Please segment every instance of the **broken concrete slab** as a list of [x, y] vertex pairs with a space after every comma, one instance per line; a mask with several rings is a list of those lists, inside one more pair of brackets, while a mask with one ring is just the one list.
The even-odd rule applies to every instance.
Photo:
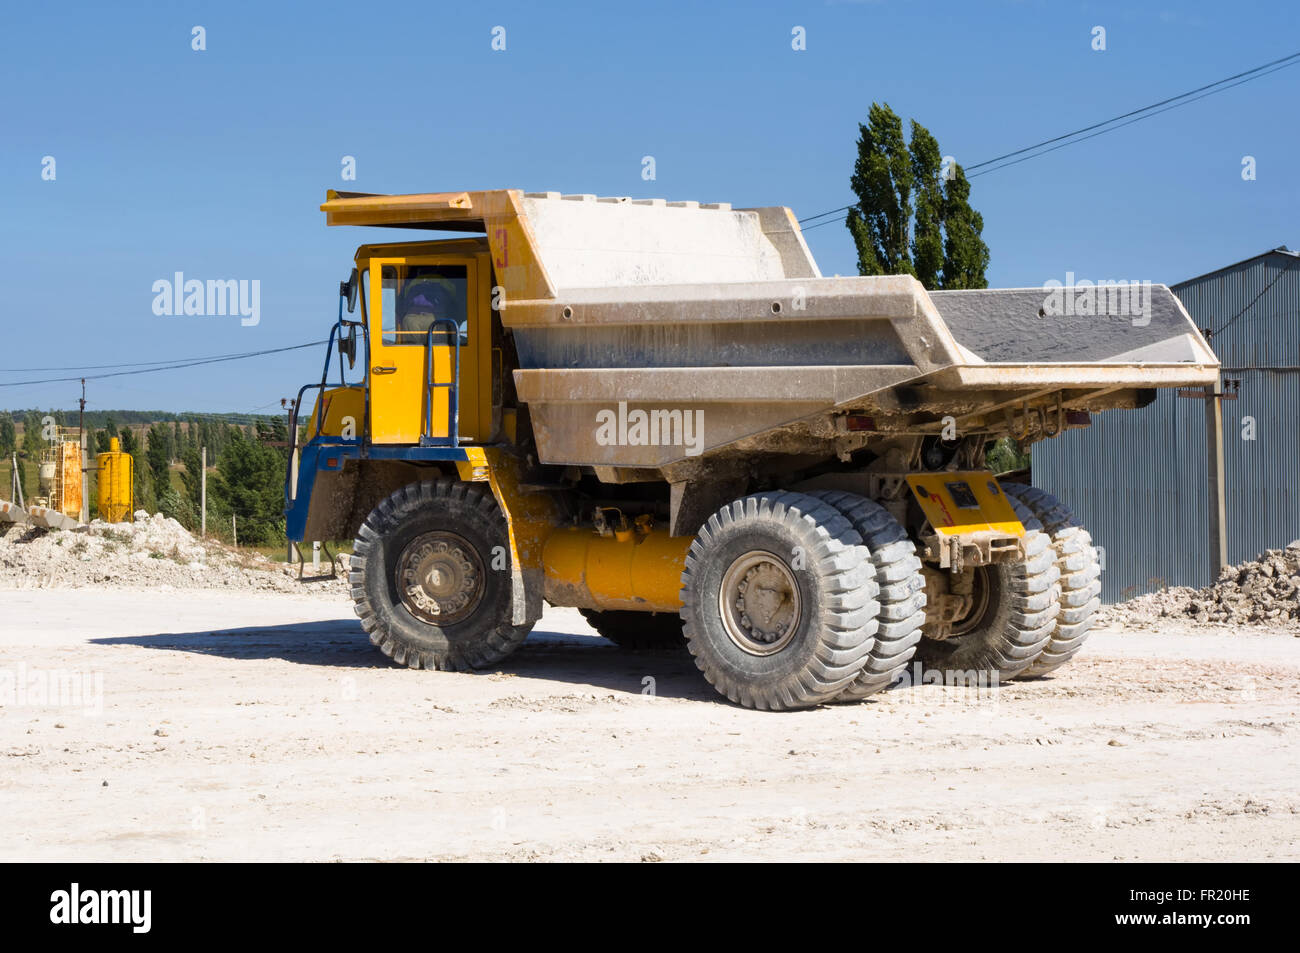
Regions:
[[26, 522], [28, 515], [25, 509], [12, 502], [0, 500], [0, 522], [19, 523]]
[[74, 528], [80, 525], [79, 520], [67, 516], [53, 509], [46, 507], [31, 507], [27, 513], [27, 521], [33, 525], [53, 529], [65, 530]]

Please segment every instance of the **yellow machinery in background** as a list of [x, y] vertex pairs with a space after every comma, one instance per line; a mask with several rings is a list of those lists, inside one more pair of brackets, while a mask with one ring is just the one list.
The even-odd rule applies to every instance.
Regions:
[[41, 495], [35, 502], [43, 501], [46, 507], [73, 519], [79, 519], [82, 507], [81, 452], [78, 442], [67, 440], [55, 444], [41, 451], [38, 468], [38, 476]]
[[130, 454], [121, 451], [119, 438], [111, 438], [109, 451], [98, 454], [96, 458], [98, 470], [97, 485], [97, 503], [100, 518], [107, 522], [114, 523], [131, 521], [134, 509], [133, 496], [133, 460]]

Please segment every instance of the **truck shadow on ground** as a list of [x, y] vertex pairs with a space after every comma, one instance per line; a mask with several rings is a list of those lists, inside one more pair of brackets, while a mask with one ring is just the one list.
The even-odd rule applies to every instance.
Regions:
[[[664, 697], [726, 703], [704, 680], [686, 651], [625, 652], [598, 636], [555, 632], [539, 626], [511, 656], [489, 669], [472, 674], [483, 678], [499, 674], [596, 688], [633, 695], [652, 693]], [[402, 669], [372, 646], [357, 621], [343, 619], [297, 623], [90, 639], [91, 644], [110, 646], [128, 645], [157, 650], [183, 652], [244, 661], [279, 659], [297, 664], [353, 669]], [[426, 673], [410, 672], [412, 678], [424, 677]]]

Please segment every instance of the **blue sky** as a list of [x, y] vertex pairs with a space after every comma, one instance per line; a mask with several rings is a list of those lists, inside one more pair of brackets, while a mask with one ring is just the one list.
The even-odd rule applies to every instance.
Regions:
[[[968, 2], [963, 3], [855, 2], [718, 5], [662, 0], [653, 4], [509, 3], [464, 4], [82, 3], [10, 5], [0, 35], [0, 251], [10, 273], [1, 313], [0, 382], [63, 374], [15, 374], [6, 369], [199, 357], [285, 346], [325, 338], [355, 245], [398, 237], [393, 232], [325, 228], [319, 205], [327, 188], [398, 192], [507, 187], [792, 207], [800, 218], [847, 204], [857, 125], [874, 99], [929, 127], [946, 153], [969, 165], [1300, 50], [1296, 4]], [[1079, 277], [1178, 281], [1281, 244], [1300, 245], [1300, 126], [1295, 121], [1300, 65], [1090, 141], [973, 180], [972, 202], [984, 215], [992, 286], [1038, 286], [1071, 270]], [[319, 372], [322, 354], [314, 349], [223, 365], [89, 382], [87, 407], [268, 412]], [[178, 271], [190, 277], [260, 279], [262, 320], [252, 328], [231, 317], [155, 316], [151, 284]], [[855, 250], [842, 224], [806, 233], [824, 274], [855, 274]], [[72, 407], [80, 388], [70, 383], [0, 387], [0, 407]], [[657, 181], [641, 180], [641, 156], [656, 158]], [[344, 155], [356, 157], [356, 182], [339, 177]], [[506, 27], [506, 51], [491, 50], [491, 29]], [[792, 27], [806, 28], [807, 50], [791, 50]], [[190, 49], [195, 24], [206, 29], [206, 51]], [[1257, 180], [1242, 181], [1245, 155], [1256, 157]], [[1090, 48], [1097, 25], [1106, 27], [1106, 51]], [[56, 179], [42, 180], [44, 156], [54, 156]]]

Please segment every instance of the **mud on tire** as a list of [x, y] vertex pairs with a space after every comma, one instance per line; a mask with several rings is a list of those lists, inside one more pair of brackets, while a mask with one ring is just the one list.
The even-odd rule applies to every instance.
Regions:
[[880, 504], [856, 494], [835, 490], [818, 490], [808, 493], [839, 509], [861, 536], [873, 565], [880, 607], [874, 645], [856, 679], [841, 692], [836, 701], [858, 701], [883, 689], [895, 681], [911, 660], [922, 634], [926, 601], [925, 584], [915, 546], [902, 526]]
[[874, 570], [859, 534], [839, 511], [822, 501], [804, 494], [780, 491], [750, 495], [719, 508], [700, 530], [689, 551], [682, 577], [682, 614], [687, 645], [700, 671], [721, 694], [742, 706], [764, 710], [783, 710], [813, 706], [833, 699], [856, 678], [872, 648], [878, 610]]
[[[355, 609], [371, 642], [394, 661], [414, 669], [462, 670], [493, 665], [511, 653], [524, 640], [532, 625], [512, 625], [512, 591], [506, 523], [492, 494], [481, 484], [441, 479], [406, 485], [378, 504], [358, 530], [348, 575]], [[436, 580], [429, 590], [421, 580]]]
[[987, 606], [969, 632], [943, 640], [922, 636], [915, 654], [928, 670], [944, 673], [996, 673], [1000, 680], [1006, 680], [1022, 673], [1039, 657], [1054, 631], [1059, 608], [1058, 570], [1055, 551], [1041, 523], [1023, 503], [1008, 495], [1008, 500], [1025, 529], [1024, 544], [1027, 555], [1023, 560], [984, 567], [985, 583], [990, 589]]
[[1053, 495], [1036, 487], [1007, 483], [1004, 488], [1008, 496], [1019, 500], [1039, 519], [1051, 539], [1060, 576], [1060, 611], [1048, 642], [1039, 656], [1019, 677], [1030, 678], [1045, 675], [1065, 664], [1078, 652], [1088, 635], [1093, 623], [1093, 618], [1100, 606], [1100, 560], [1088, 532], [1075, 519], [1069, 507]]

